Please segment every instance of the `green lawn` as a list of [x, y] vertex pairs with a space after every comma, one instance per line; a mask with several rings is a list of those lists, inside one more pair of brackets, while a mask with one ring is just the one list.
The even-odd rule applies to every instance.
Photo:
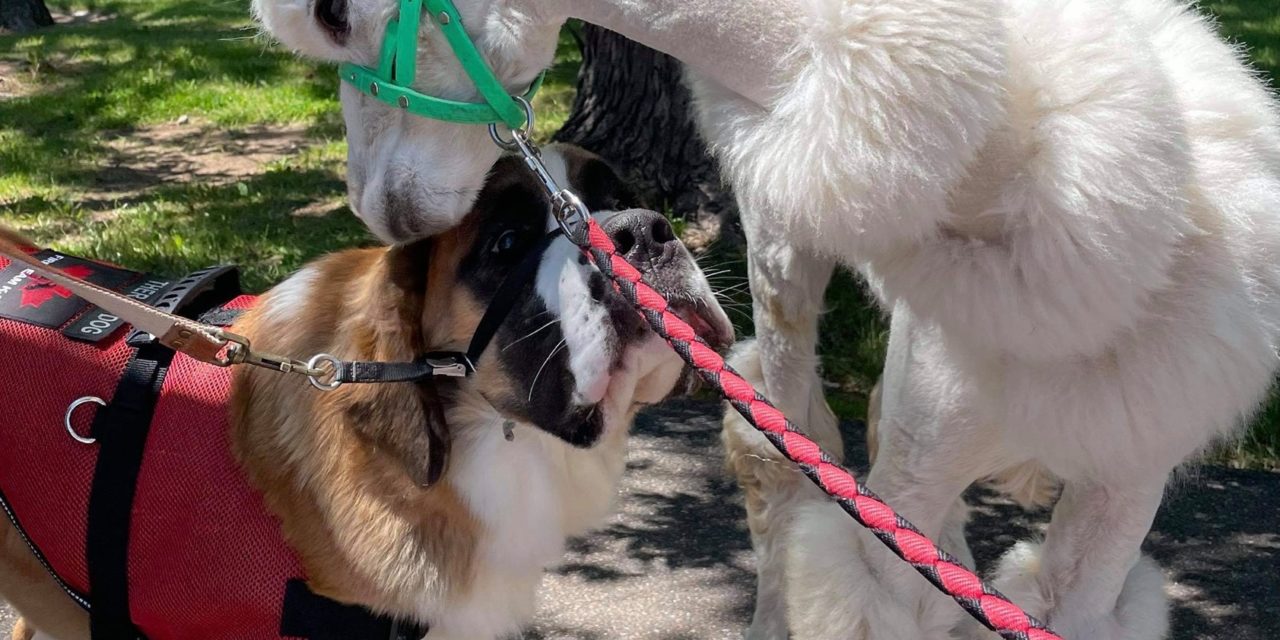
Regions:
[[[96, 2], [53, 0], [49, 6], [65, 11], [84, 8], [103, 20], [61, 25], [29, 36], [0, 35], [0, 75], [17, 81], [16, 97], [13, 82], [0, 85], [0, 219], [41, 241], [75, 253], [173, 274], [221, 262], [241, 263], [249, 286], [258, 289], [277, 281], [311, 257], [341, 247], [371, 242], [367, 233], [342, 204], [344, 151], [333, 67], [300, 61], [259, 38], [248, 16], [248, 0], [123, 0]], [[174, 181], [171, 167], [163, 179], [142, 185], [112, 182], [121, 158], [120, 141], [176, 130], [221, 140], [224, 155], [252, 149], [260, 125], [296, 132], [301, 147], [272, 161], [266, 169], [230, 179]], [[886, 331], [882, 316], [868, 305], [853, 277], [841, 273], [827, 298], [831, 312], [824, 317], [822, 349], [832, 404], [843, 417], [862, 417], [866, 394], [881, 368]], [[1273, 0], [1202, 3], [1219, 18], [1225, 34], [1249, 47], [1260, 68], [1273, 78], [1280, 74], [1280, 19]], [[567, 115], [579, 58], [568, 34], [538, 104], [540, 137], [554, 131]], [[1222, 461], [1251, 466], [1276, 466], [1280, 460], [1280, 401], [1273, 401], [1246, 440], [1217, 455]], [[721, 248], [704, 261], [728, 269], [716, 282], [732, 289], [732, 315], [749, 334], [749, 297], [743, 289], [744, 262], [738, 252]], [[131, 158], [156, 165], [143, 149]]]
[[[60, 249], [134, 266], [174, 273], [228, 260], [244, 266], [248, 285], [259, 289], [281, 279], [309, 258], [342, 247], [371, 241], [368, 234], [344, 206], [328, 207], [325, 215], [294, 215], [300, 208], [342, 200], [345, 155], [334, 67], [299, 60], [260, 38], [249, 17], [247, 0], [196, 2], [176, 0], [137, 0], [69, 5], [53, 0], [51, 9], [87, 8], [108, 19], [92, 23], [63, 25], [26, 36], [0, 35], [0, 69], [16, 69], [27, 91], [15, 98], [0, 98], [0, 220]], [[186, 115], [190, 131], [237, 132], [251, 125], [289, 125], [300, 131], [307, 149], [272, 162], [266, 170], [234, 181], [157, 184], [120, 197], [103, 191], [103, 175], [117, 156], [111, 141], [172, 125]], [[540, 136], [554, 131], [568, 114], [579, 57], [571, 39], [567, 37], [561, 62], [553, 68], [538, 99]]]

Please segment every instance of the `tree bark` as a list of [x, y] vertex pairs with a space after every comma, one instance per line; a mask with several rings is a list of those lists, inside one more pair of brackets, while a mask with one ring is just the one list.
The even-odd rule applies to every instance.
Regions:
[[691, 94], [683, 82], [683, 67], [678, 61], [605, 29], [587, 23], [581, 28], [582, 61], [572, 113], [554, 139], [578, 145], [598, 154], [615, 166], [637, 189], [646, 206], [685, 220], [685, 240], [698, 249], [723, 236], [726, 241], [739, 242], [741, 235], [732, 231], [738, 218], [735, 198], [721, 179], [717, 163], [710, 157], [694, 123]]
[[43, 0], [0, 0], [0, 27], [9, 30], [20, 33], [31, 31], [41, 27], [52, 26], [54, 21]]

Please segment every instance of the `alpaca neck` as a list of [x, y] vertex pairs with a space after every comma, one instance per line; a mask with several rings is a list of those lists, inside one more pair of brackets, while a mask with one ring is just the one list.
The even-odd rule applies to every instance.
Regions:
[[775, 77], [781, 70], [780, 61], [795, 45], [800, 36], [803, 8], [801, 0], [548, 0], [559, 4], [560, 13], [604, 27], [681, 60], [700, 74], [760, 104], [769, 104], [776, 88], [783, 85], [782, 78]]

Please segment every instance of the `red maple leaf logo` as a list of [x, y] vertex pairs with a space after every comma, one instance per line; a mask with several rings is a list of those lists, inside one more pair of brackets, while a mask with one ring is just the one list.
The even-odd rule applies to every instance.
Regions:
[[[73, 294], [67, 289], [52, 282], [43, 277], [33, 274], [21, 290], [20, 307], [40, 308], [46, 303], [56, 297], [67, 299], [71, 298]], [[82, 265], [73, 265], [62, 270], [68, 276], [80, 279], [86, 278], [94, 273], [92, 268]]]

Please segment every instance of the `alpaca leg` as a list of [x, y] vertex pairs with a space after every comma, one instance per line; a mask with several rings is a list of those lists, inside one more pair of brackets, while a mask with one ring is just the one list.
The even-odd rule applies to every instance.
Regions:
[[[788, 537], [786, 594], [792, 640], [940, 640], [949, 636], [937, 627], [921, 625], [919, 612], [914, 602], [899, 597], [876, 580], [877, 571], [872, 559], [881, 552], [878, 542], [860, 533], [860, 528], [835, 504], [825, 499], [812, 499], [797, 508], [792, 532]], [[948, 516], [939, 542], [972, 568], [972, 560], [963, 536], [969, 510], [963, 501], [957, 501]]]
[[[818, 317], [823, 308], [824, 293], [834, 268], [834, 262], [814, 256], [788, 242], [773, 229], [761, 229], [760, 217], [744, 209], [742, 217], [749, 248], [749, 270], [757, 338], [754, 355], [754, 366], [747, 366], [764, 394], [809, 435], [832, 454], [839, 456], [843, 446], [835, 417], [825, 403], [817, 370]], [[764, 439], [744, 424], [745, 430], [728, 423], [726, 433], [740, 433], [738, 451], [751, 451], [750, 455], [733, 457], [734, 444], [729, 439], [731, 462], [748, 498], [748, 519], [758, 563], [757, 605], [747, 637], [753, 640], [782, 640], [787, 638], [784, 593], [784, 534], [790, 519], [790, 507], [796, 495], [813, 490], [806, 479], [789, 466]]]
[[[744, 493], [751, 539], [756, 558], [758, 580], [756, 605], [752, 624], [746, 634], [749, 639], [775, 640], [788, 638], [786, 607], [784, 596], [788, 535], [797, 505], [826, 499], [815, 487], [761, 435], [731, 407], [726, 413], [722, 437], [727, 456], [727, 465]], [[755, 386], [764, 387], [756, 341], [746, 341], [739, 344], [729, 359], [729, 364]], [[821, 394], [815, 394], [811, 400], [819, 405], [814, 410], [825, 407]]]
[[1020, 543], [1003, 557], [997, 570], [996, 587], [1020, 605], [1046, 622], [1067, 640], [1159, 640], [1168, 636], [1169, 614], [1162, 573], [1153, 561], [1141, 554], [1140, 548], [1162, 499], [1165, 477], [1127, 485], [1073, 481], [1066, 483], [1043, 544]]
[[[878, 454], [867, 480], [867, 485], [924, 533], [965, 561], [969, 555], [964, 540], [965, 509], [960, 495], [973, 482], [999, 468], [1001, 453], [995, 430], [970, 409], [975, 403], [974, 392], [951, 363], [952, 356], [934, 327], [920, 324], [902, 304], [894, 310], [877, 422]], [[964, 614], [947, 596], [936, 593], [926, 580], [865, 531], [858, 531], [857, 540], [829, 563], [835, 564], [854, 554], [849, 566], [861, 566], [864, 599], [843, 604], [843, 612], [866, 631], [865, 639], [876, 640], [900, 637], [946, 638]], [[793, 631], [800, 629], [801, 620], [792, 620]]]
[[841, 442], [835, 417], [825, 403], [817, 370], [818, 319], [824, 307], [824, 295], [835, 266], [833, 261], [817, 257], [789, 242], [774, 229], [759, 229], [760, 220], [744, 209], [742, 214], [744, 229], [748, 242], [748, 271], [753, 300], [753, 313], [764, 393], [796, 424], [833, 454], [840, 455]]
[[[966, 528], [969, 521], [969, 507], [962, 497], [953, 506], [937, 540], [938, 544], [956, 557], [967, 567], [976, 571], [976, 563], [966, 538]], [[879, 425], [883, 392], [883, 382], [878, 380], [869, 395], [867, 417], [867, 445], [870, 462], [873, 466], [877, 458], [879, 443]], [[966, 615], [952, 630], [952, 636], [956, 638], [965, 638], [976, 637], [979, 630], [983, 629], [980, 623]]]

